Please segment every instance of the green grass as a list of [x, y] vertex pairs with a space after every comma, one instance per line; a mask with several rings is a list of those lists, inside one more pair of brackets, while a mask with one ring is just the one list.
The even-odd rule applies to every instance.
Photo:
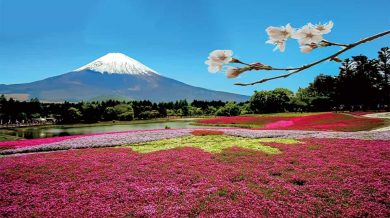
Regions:
[[[254, 124], [225, 124], [219, 123], [211, 124], [207, 124], [195, 122], [191, 122], [190, 124], [194, 126], [202, 126], [219, 127], [228, 127], [243, 128], [250, 129], [257, 128], [261, 128], [258, 125]], [[246, 114], [245, 116], [247, 116]]]
[[263, 144], [260, 142], [272, 142], [288, 144], [295, 144], [300, 142], [293, 139], [281, 139], [277, 138], [267, 139], [255, 139], [238, 137], [234, 136], [218, 135], [209, 135], [205, 136], [188, 136], [170, 139], [166, 139], [162, 140], [143, 143], [130, 145], [126, 145], [133, 150], [140, 153], [146, 153], [177, 148], [180, 147], [190, 147], [199, 148], [212, 153], [219, 153], [223, 150], [230, 147], [236, 146], [241, 148], [257, 150], [263, 152], [270, 154], [277, 154], [281, 152], [279, 149], [269, 146]]
[[2, 133], [0, 133], [0, 141], [9, 141], [21, 139], [20, 137], [15, 136]]

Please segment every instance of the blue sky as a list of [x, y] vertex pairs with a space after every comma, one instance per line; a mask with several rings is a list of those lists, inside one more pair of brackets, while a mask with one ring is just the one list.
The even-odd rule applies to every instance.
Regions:
[[[215, 49], [232, 49], [237, 57], [248, 62], [259, 61], [277, 67], [298, 66], [325, 56], [339, 49], [329, 48], [319, 49], [309, 54], [301, 54], [296, 41], [288, 41], [286, 53], [272, 52], [273, 46], [265, 43], [267, 39], [265, 28], [271, 25], [278, 26], [289, 23], [296, 28], [310, 22], [316, 23], [332, 20], [335, 24], [331, 33], [325, 36], [327, 40], [348, 43], [364, 37], [390, 28], [390, 4], [388, 0], [355, 0], [345, 1], [287, 0], [271, 1], [249, 0], [195, 0], [191, 1], [175, 0], [67, 0], [60, 1], [46, 0], [0, 0], [0, 84], [24, 83], [42, 79], [71, 71], [109, 52], [120, 52], [140, 61], [165, 76], [170, 77], [195, 86], [250, 95], [254, 90], [271, 89], [278, 87], [285, 87], [295, 91], [299, 87], [305, 87], [320, 73], [336, 75], [339, 64], [328, 62], [287, 79], [283, 79], [248, 87], [237, 87], [232, 83], [253, 81], [268, 75], [276, 75], [277, 72], [249, 72], [236, 79], [227, 79], [223, 73], [210, 75], [204, 62], [207, 58], [209, 52]], [[390, 35], [347, 52], [341, 58], [362, 54], [374, 58], [381, 47], [390, 45]]]

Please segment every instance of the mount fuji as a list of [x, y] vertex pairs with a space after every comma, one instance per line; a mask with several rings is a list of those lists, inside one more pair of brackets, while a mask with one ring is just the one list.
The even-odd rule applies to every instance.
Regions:
[[15, 98], [22, 96], [26, 99], [36, 97], [42, 101], [51, 102], [56, 102], [69, 101], [73, 102], [95, 100], [115, 99], [126, 100], [149, 100], [154, 102], [169, 101], [174, 101], [184, 99], [189, 101], [196, 100], [211, 100], [234, 101], [240, 102], [248, 100], [248, 96], [219, 91], [215, 91], [189, 85], [170, 78], [165, 77], [136, 60], [120, 53], [109, 53], [88, 64], [68, 73], [34, 82], [21, 84], [4, 85], [0, 84], [0, 94]]

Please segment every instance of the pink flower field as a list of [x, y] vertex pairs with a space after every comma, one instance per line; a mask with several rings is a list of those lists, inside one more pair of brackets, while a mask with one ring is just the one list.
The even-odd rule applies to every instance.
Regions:
[[0, 142], [0, 150], [16, 148], [20, 148], [38, 145], [50, 143], [60, 142], [61, 141], [79, 137], [81, 136], [62, 136], [64, 137], [59, 137], [41, 138], [25, 140], [9, 141], [4, 141]]
[[124, 147], [112, 148], [91, 148], [58, 152], [0, 157], [0, 217], [191, 217], [386, 217], [390, 216], [390, 143], [386, 140], [328, 139], [305, 138], [300, 140], [300, 144], [282, 144], [270, 142], [264, 144], [280, 149], [281, 153], [270, 155], [262, 152], [234, 147], [225, 150], [221, 153], [209, 153], [199, 149], [187, 147], [141, 154]]
[[278, 130], [282, 129], [289, 130], [306, 130], [329, 131], [340, 131], [347, 132], [371, 130], [382, 126], [387, 122], [383, 119], [373, 118], [369, 118], [361, 116], [368, 113], [355, 113], [353, 114], [328, 112], [324, 113], [300, 116], [239, 116], [225, 117], [211, 118], [198, 121], [199, 124], [210, 125], [236, 126], [241, 127], [248, 127], [256, 129], [261, 129]]
[[0, 0], [0, 218], [390, 218], [390, 0], [364, 1], [211, 1], [144, 1], [140, 0], [108, 1], [34, 1]]

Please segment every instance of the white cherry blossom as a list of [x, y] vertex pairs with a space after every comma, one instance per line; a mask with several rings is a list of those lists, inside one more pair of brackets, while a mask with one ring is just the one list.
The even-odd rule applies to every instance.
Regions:
[[276, 51], [278, 49], [281, 51], [279, 52], [284, 52], [285, 50], [286, 44], [286, 40], [272, 40], [270, 39], [266, 41], [266, 43], [276, 45], [276, 47], [272, 50]]
[[209, 65], [208, 70], [209, 72], [214, 73], [222, 70], [224, 64], [226, 64], [232, 61], [233, 57], [232, 59], [233, 51], [231, 50], [213, 50], [209, 55], [208, 60], [204, 63], [208, 65]]
[[313, 47], [308, 45], [302, 45], [304, 46], [300, 46], [300, 51], [303, 53], [310, 53], [313, 49]]
[[232, 59], [233, 51], [231, 50], [213, 50], [209, 55], [208, 59], [213, 61], [214, 62], [224, 64], [229, 63]]
[[292, 38], [297, 39], [300, 45], [304, 45], [317, 44], [323, 40], [323, 38], [320, 32], [320, 31], [315, 28], [314, 28], [308, 24], [308, 25], [303, 26], [303, 27], [295, 32], [292, 36]]
[[330, 32], [331, 32], [331, 30], [333, 26], [334, 25], [332, 21], [327, 22], [329, 23], [322, 24], [318, 24], [314, 25], [310, 23], [308, 25], [312, 27], [313, 28], [317, 29], [320, 33], [322, 35], [326, 34]]
[[215, 73], [222, 70], [223, 66], [222, 64], [215, 62], [212, 61], [212, 60], [209, 60], [205, 61], [205, 64], [209, 65], [208, 67], [208, 71], [211, 73]]
[[294, 28], [292, 28], [290, 24], [288, 24], [285, 26], [277, 27], [271, 26], [266, 29], [266, 31], [269, 37], [269, 39], [274, 41], [281, 40], [287, 40], [294, 32]]
[[266, 43], [276, 45], [274, 51], [278, 49], [282, 52], [286, 51], [285, 50], [286, 40], [290, 37], [291, 37], [294, 32], [294, 28], [292, 28], [290, 24], [285, 25], [287, 26], [275, 27], [271, 26], [266, 29], [266, 31], [269, 37], [269, 40], [266, 41]]

